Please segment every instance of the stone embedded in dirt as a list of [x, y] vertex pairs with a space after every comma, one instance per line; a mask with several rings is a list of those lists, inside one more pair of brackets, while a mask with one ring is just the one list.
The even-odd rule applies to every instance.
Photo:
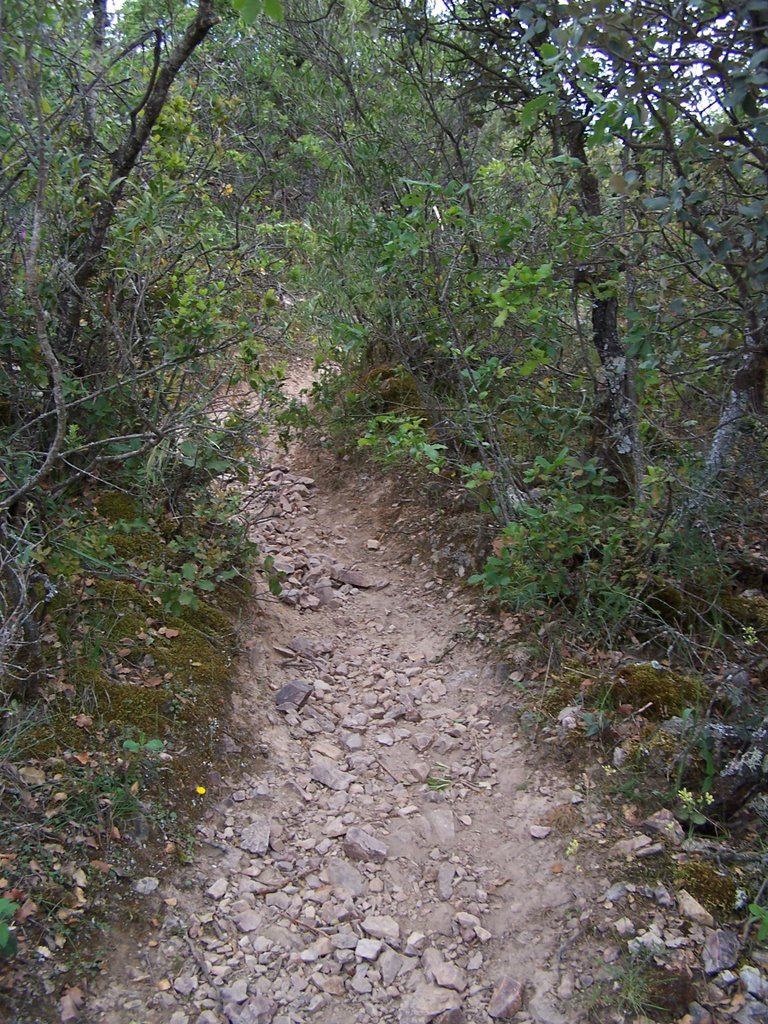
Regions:
[[340, 976], [336, 975], [313, 975], [312, 979], [319, 988], [327, 994], [338, 997], [344, 995], [345, 989], [344, 979]]
[[239, 929], [246, 934], [257, 930], [262, 926], [263, 922], [262, 916], [257, 912], [253, 910], [246, 910], [239, 915], [236, 919], [236, 923]]
[[705, 972], [711, 974], [733, 967], [737, 962], [741, 948], [741, 944], [738, 935], [734, 932], [726, 929], [708, 930], [703, 950], [703, 961]]
[[387, 859], [388, 851], [387, 846], [379, 839], [358, 826], [352, 826], [347, 830], [343, 843], [344, 850], [351, 859], [358, 861], [371, 861], [382, 864]]
[[182, 995], [187, 996], [196, 990], [198, 986], [198, 980], [196, 976], [192, 975], [183, 975], [176, 978], [173, 983], [173, 987], [175, 991]]
[[239, 1007], [230, 1005], [224, 1009], [231, 1024], [272, 1024], [278, 1006], [272, 1000], [258, 994], [249, 1000], [247, 1004]]
[[361, 923], [362, 930], [367, 934], [375, 938], [384, 940], [391, 943], [395, 943], [399, 942], [400, 936], [400, 927], [396, 920], [390, 916], [368, 915]]
[[453, 812], [450, 807], [434, 807], [425, 810], [423, 820], [428, 824], [430, 832], [426, 837], [430, 841], [434, 841], [444, 852], [455, 846], [456, 834]]
[[685, 837], [684, 831], [672, 812], [667, 809], [661, 809], [646, 819], [642, 824], [643, 829], [653, 834], [658, 835], [673, 846], [677, 847], [681, 845]]
[[463, 992], [468, 985], [463, 971], [451, 963], [447, 963], [436, 949], [432, 947], [425, 950], [422, 959], [422, 965], [427, 979], [444, 988], [452, 989], [458, 992]]
[[342, 585], [347, 585], [361, 589], [380, 589], [388, 585], [388, 581], [381, 580], [377, 580], [363, 573], [358, 570], [346, 568], [342, 566], [332, 566], [329, 571], [329, 574], [334, 581]]
[[432, 1024], [465, 1024], [465, 1015], [462, 1007], [457, 1007], [445, 1011], [434, 1018]]
[[617, 841], [612, 848], [614, 852], [628, 856], [635, 854], [644, 847], [651, 845], [651, 840], [648, 836], [642, 835], [637, 835], [627, 839]]
[[159, 886], [159, 878], [148, 876], [137, 880], [134, 884], [133, 888], [135, 892], [141, 895], [148, 895], [155, 891]]
[[332, 857], [328, 862], [325, 872], [329, 882], [337, 892], [354, 897], [362, 896], [365, 891], [365, 881], [362, 875], [355, 867], [345, 860]]
[[345, 792], [353, 780], [351, 775], [338, 769], [329, 759], [318, 757], [310, 767], [310, 774], [312, 779], [326, 787], [337, 792]]
[[312, 684], [298, 680], [292, 680], [281, 688], [276, 695], [275, 702], [278, 710], [286, 713], [299, 710], [305, 705], [314, 690]]
[[678, 893], [678, 908], [680, 914], [690, 920], [709, 928], [714, 928], [714, 920], [711, 914], [689, 893], [683, 889]]
[[524, 994], [524, 987], [521, 983], [509, 976], [503, 976], [495, 987], [488, 1009], [489, 1015], [496, 1019], [507, 1020], [512, 1019], [517, 1012], [522, 1009]]
[[553, 832], [551, 827], [535, 824], [530, 827], [529, 832], [532, 838], [541, 840], [547, 838]]
[[405, 948], [405, 953], [410, 956], [419, 955], [424, 949], [427, 942], [427, 936], [422, 932], [418, 931], [414, 931], [407, 936]]
[[269, 847], [271, 832], [271, 824], [268, 818], [261, 817], [254, 820], [254, 822], [242, 831], [239, 844], [241, 849], [253, 854], [261, 856], [265, 854]]
[[380, 550], [381, 545], [379, 541], [375, 539], [368, 539], [366, 542], [366, 546], [367, 550], [374, 551]]
[[224, 986], [221, 991], [221, 998], [226, 1003], [242, 1004], [248, 999], [248, 981], [245, 977], [235, 980], [232, 985]]
[[402, 1003], [398, 1020], [399, 1024], [430, 1024], [441, 1014], [447, 1011], [458, 1010], [461, 1006], [461, 999], [456, 992], [433, 985], [421, 985], [411, 994], [405, 997]]
[[636, 929], [634, 923], [628, 917], [624, 917], [614, 922], [613, 926], [619, 936], [623, 938], [632, 938], [636, 933]]
[[451, 899], [453, 891], [453, 880], [456, 873], [455, 866], [445, 861], [438, 870], [437, 877], [437, 890], [439, 898], [446, 901]]

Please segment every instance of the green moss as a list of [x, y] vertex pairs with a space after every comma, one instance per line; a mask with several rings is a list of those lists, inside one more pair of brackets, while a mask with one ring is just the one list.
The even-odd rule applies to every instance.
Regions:
[[231, 672], [229, 657], [201, 635], [193, 632], [188, 627], [178, 637], [153, 645], [152, 652], [157, 666], [162, 670], [172, 672], [175, 680], [188, 682], [201, 687], [212, 686], [216, 687], [225, 686], [229, 681]]
[[756, 630], [759, 640], [768, 644], [768, 599], [762, 595], [748, 596], [740, 596], [726, 596], [722, 601], [723, 609], [741, 626], [750, 626]]
[[131, 496], [122, 492], [110, 491], [99, 495], [95, 501], [96, 510], [101, 517], [111, 522], [136, 520], [141, 512], [138, 502]]
[[152, 738], [164, 735], [168, 727], [168, 715], [169, 693], [161, 688], [153, 688], [110, 681], [103, 681], [95, 690], [96, 710], [97, 717], [103, 725], [122, 735], [127, 728], [133, 728]]
[[236, 632], [228, 615], [213, 605], [201, 603], [198, 609], [184, 609], [178, 617], [178, 621], [186, 627], [190, 627], [208, 639], [222, 641], [234, 646], [236, 639]]
[[134, 563], [144, 563], [149, 562], [160, 564], [171, 560], [165, 541], [150, 530], [139, 530], [129, 533], [111, 533], [110, 540], [117, 555], [123, 560]]
[[129, 609], [142, 612], [148, 617], [156, 617], [162, 613], [159, 605], [155, 603], [150, 595], [140, 592], [135, 585], [123, 580], [107, 579], [102, 579], [95, 582], [94, 587], [96, 593], [106, 606], [125, 614]]
[[650, 663], [643, 663], [622, 668], [615, 684], [616, 695], [623, 701], [630, 703], [636, 708], [650, 705], [643, 713], [648, 718], [664, 719], [679, 714], [686, 708], [697, 707], [706, 699], [707, 693], [704, 684], [696, 678], [664, 669], [657, 669]]
[[692, 860], [687, 863], [678, 866], [675, 871], [675, 881], [678, 886], [685, 889], [709, 911], [719, 916], [730, 915], [734, 909], [737, 887], [731, 877], [718, 871], [710, 864], [701, 860]]

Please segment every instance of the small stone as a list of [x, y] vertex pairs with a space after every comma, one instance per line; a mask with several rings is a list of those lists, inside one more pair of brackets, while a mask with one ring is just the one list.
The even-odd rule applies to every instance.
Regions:
[[175, 978], [173, 985], [175, 991], [182, 995], [187, 996], [196, 990], [198, 986], [198, 979], [193, 975], [183, 975]]
[[388, 853], [387, 846], [379, 839], [360, 827], [353, 826], [348, 829], [344, 838], [343, 845], [345, 852], [352, 860], [361, 861], [372, 861], [378, 863], [386, 861]]
[[661, 809], [645, 820], [641, 825], [645, 830], [661, 837], [675, 847], [680, 847], [685, 837], [684, 830], [670, 810], [666, 809]]
[[523, 985], [509, 976], [505, 976], [497, 983], [488, 1007], [488, 1014], [493, 1018], [504, 1020], [512, 1019], [517, 1012], [522, 1008], [524, 993]]
[[312, 684], [294, 679], [279, 689], [274, 699], [278, 710], [286, 713], [298, 711], [305, 705], [314, 691]]
[[404, 959], [400, 954], [389, 948], [385, 948], [378, 961], [378, 967], [380, 971], [383, 985], [387, 988], [393, 982], [400, 972], [404, 963]]
[[395, 943], [399, 942], [400, 936], [400, 927], [396, 920], [389, 916], [384, 916], [370, 915], [361, 922], [361, 927], [364, 932], [372, 937], [384, 940], [391, 943]]
[[418, 931], [414, 931], [407, 936], [405, 947], [405, 951], [406, 955], [412, 956], [421, 954], [425, 947], [427, 942], [427, 938], [425, 934]]
[[233, 801], [238, 803], [243, 802], [247, 799], [247, 795], [246, 790], [240, 789], [235, 791], [231, 794], [231, 798]]
[[242, 1004], [248, 999], [248, 981], [244, 977], [235, 981], [232, 985], [224, 987], [221, 992], [222, 998], [225, 1002], [231, 1002], [237, 1004]]
[[338, 997], [345, 995], [345, 986], [343, 978], [337, 975], [320, 975], [313, 978], [320, 989], [327, 994]]
[[206, 891], [207, 895], [214, 899], [220, 899], [225, 895], [228, 889], [228, 879], [221, 877], [211, 884]]
[[371, 961], [376, 960], [381, 952], [383, 946], [382, 942], [376, 939], [371, 939], [361, 938], [358, 942], [355, 948], [355, 955], [360, 959]]
[[745, 966], [739, 971], [739, 976], [746, 989], [751, 995], [768, 1002], [768, 979], [758, 970], [754, 967], [750, 966]]
[[689, 893], [683, 889], [678, 895], [678, 907], [680, 914], [690, 920], [709, 928], [714, 928], [714, 920], [711, 914]]
[[723, 929], [719, 930], [710, 930], [707, 935], [703, 950], [703, 960], [704, 968], [707, 974], [715, 974], [723, 970], [733, 967], [737, 962], [741, 946], [738, 935], [730, 930]]
[[260, 817], [242, 831], [240, 838], [240, 848], [255, 855], [264, 855], [268, 851], [271, 835], [271, 822], [265, 817]]
[[366, 546], [367, 550], [372, 551], [378, 551], [381, 546], [379, 541], [375, 539], [368, 539], [366, 542]]
[[551, 827], [536, 824], [530, 827], [529, 831], [532, 838], [541, 840], [547, 838], [553, 832]]
[[141, 895], [148, 895], [155, 891], [159, 886], [159, 878], [147, 876], [137, 880], [133, 887], [135, 892]]
[[454, 965], [445, 961], [436, 949], [431, 948], [424, 951], [422, 962], [427, 979], [444, 988], [452, 989], [458, 992], [463, 992], [467, 985], [466, 978], [463, 971]]
[[235, 919], [238, 927], [242, 932], [247, 933], [255, 931], [261, 927], [263, 923], [262, 915], [253, 910], [246, 910]]
[[613, 926], [619, 936], [623, 938], [632, 938], [636, 933], [636, 929], [634, 924], [628, 917], [624, 917], [614, 922]]

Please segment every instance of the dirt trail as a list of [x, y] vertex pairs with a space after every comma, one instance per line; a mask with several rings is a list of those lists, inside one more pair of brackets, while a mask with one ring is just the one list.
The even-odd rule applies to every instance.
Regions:
[[[583, 830], [586, 809], [581, 797], [518, 737], [508, 703], [507, 666], [496, 662], [484, 647], [464, 641], [468, 626], [457, 594], [446, 592], [427, 568], [410, 564], [414, 549], [391, 525], [398, 513], [390, 485], [341, 466], [310, 467], [308, 453], [297, 452], [266, 475], [276, 518], [262, 524], [260, 542], [289, 576], [287, 601], [262, 601], [253, 623], [250, 655], [238, 687], [237, 716], [256, 746], [268, 751], [263, 773], [224, 780], [201, 827], [205, 855], [143, 899], [160, 924], [148, 945], [122, 944], [88, 1005], [87, 1020], [112, 1024], [305, 1024], [487, 1022], [495, 1018], [554, 1024], [582, 1020], [573, 980], [584, 973], [583, 918], [606, 881], [566, 852], [572, 833], [544, 823], [575, 819]], [[302, 708], [277, 709], [276, 694], [294, 679], [311, 684], [312, 694]]]

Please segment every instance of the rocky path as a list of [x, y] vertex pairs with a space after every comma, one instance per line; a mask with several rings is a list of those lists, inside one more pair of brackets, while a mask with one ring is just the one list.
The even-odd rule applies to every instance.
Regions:
[[272, 515], [261, 523], [259, 540], [286, 577], [282, 601], [263, 601], [253, 622], [250, 658], [238, 686], [238, 719], [267, 754], [263, 772], [222, 780], [200, 829], [204, 856], [142, 898], [157, 925], [149, 943], [125, 942], [114, 954], [103, 984], [90, 1001], [87, 1020], [114, 1024], [331, 1024], [526, 1021], [552, 1024], [583, 1019], [573, 990], [588, 968], [576, 964], [579, 937], [601, 879], [568, 853], [570, 835], [546, 823], [573, 814], [583, 828], [582, 796], [539, 763], [518, 736], [508, 708], [508, 667], [493, 660], [485, 647], [466, 642], [467, 622], [460, 595], [446, 590], [423, 564], [415, 565], [393, 493], [364, 475], [321, 472], [315, 481], [301, 462], [268, 472]]

